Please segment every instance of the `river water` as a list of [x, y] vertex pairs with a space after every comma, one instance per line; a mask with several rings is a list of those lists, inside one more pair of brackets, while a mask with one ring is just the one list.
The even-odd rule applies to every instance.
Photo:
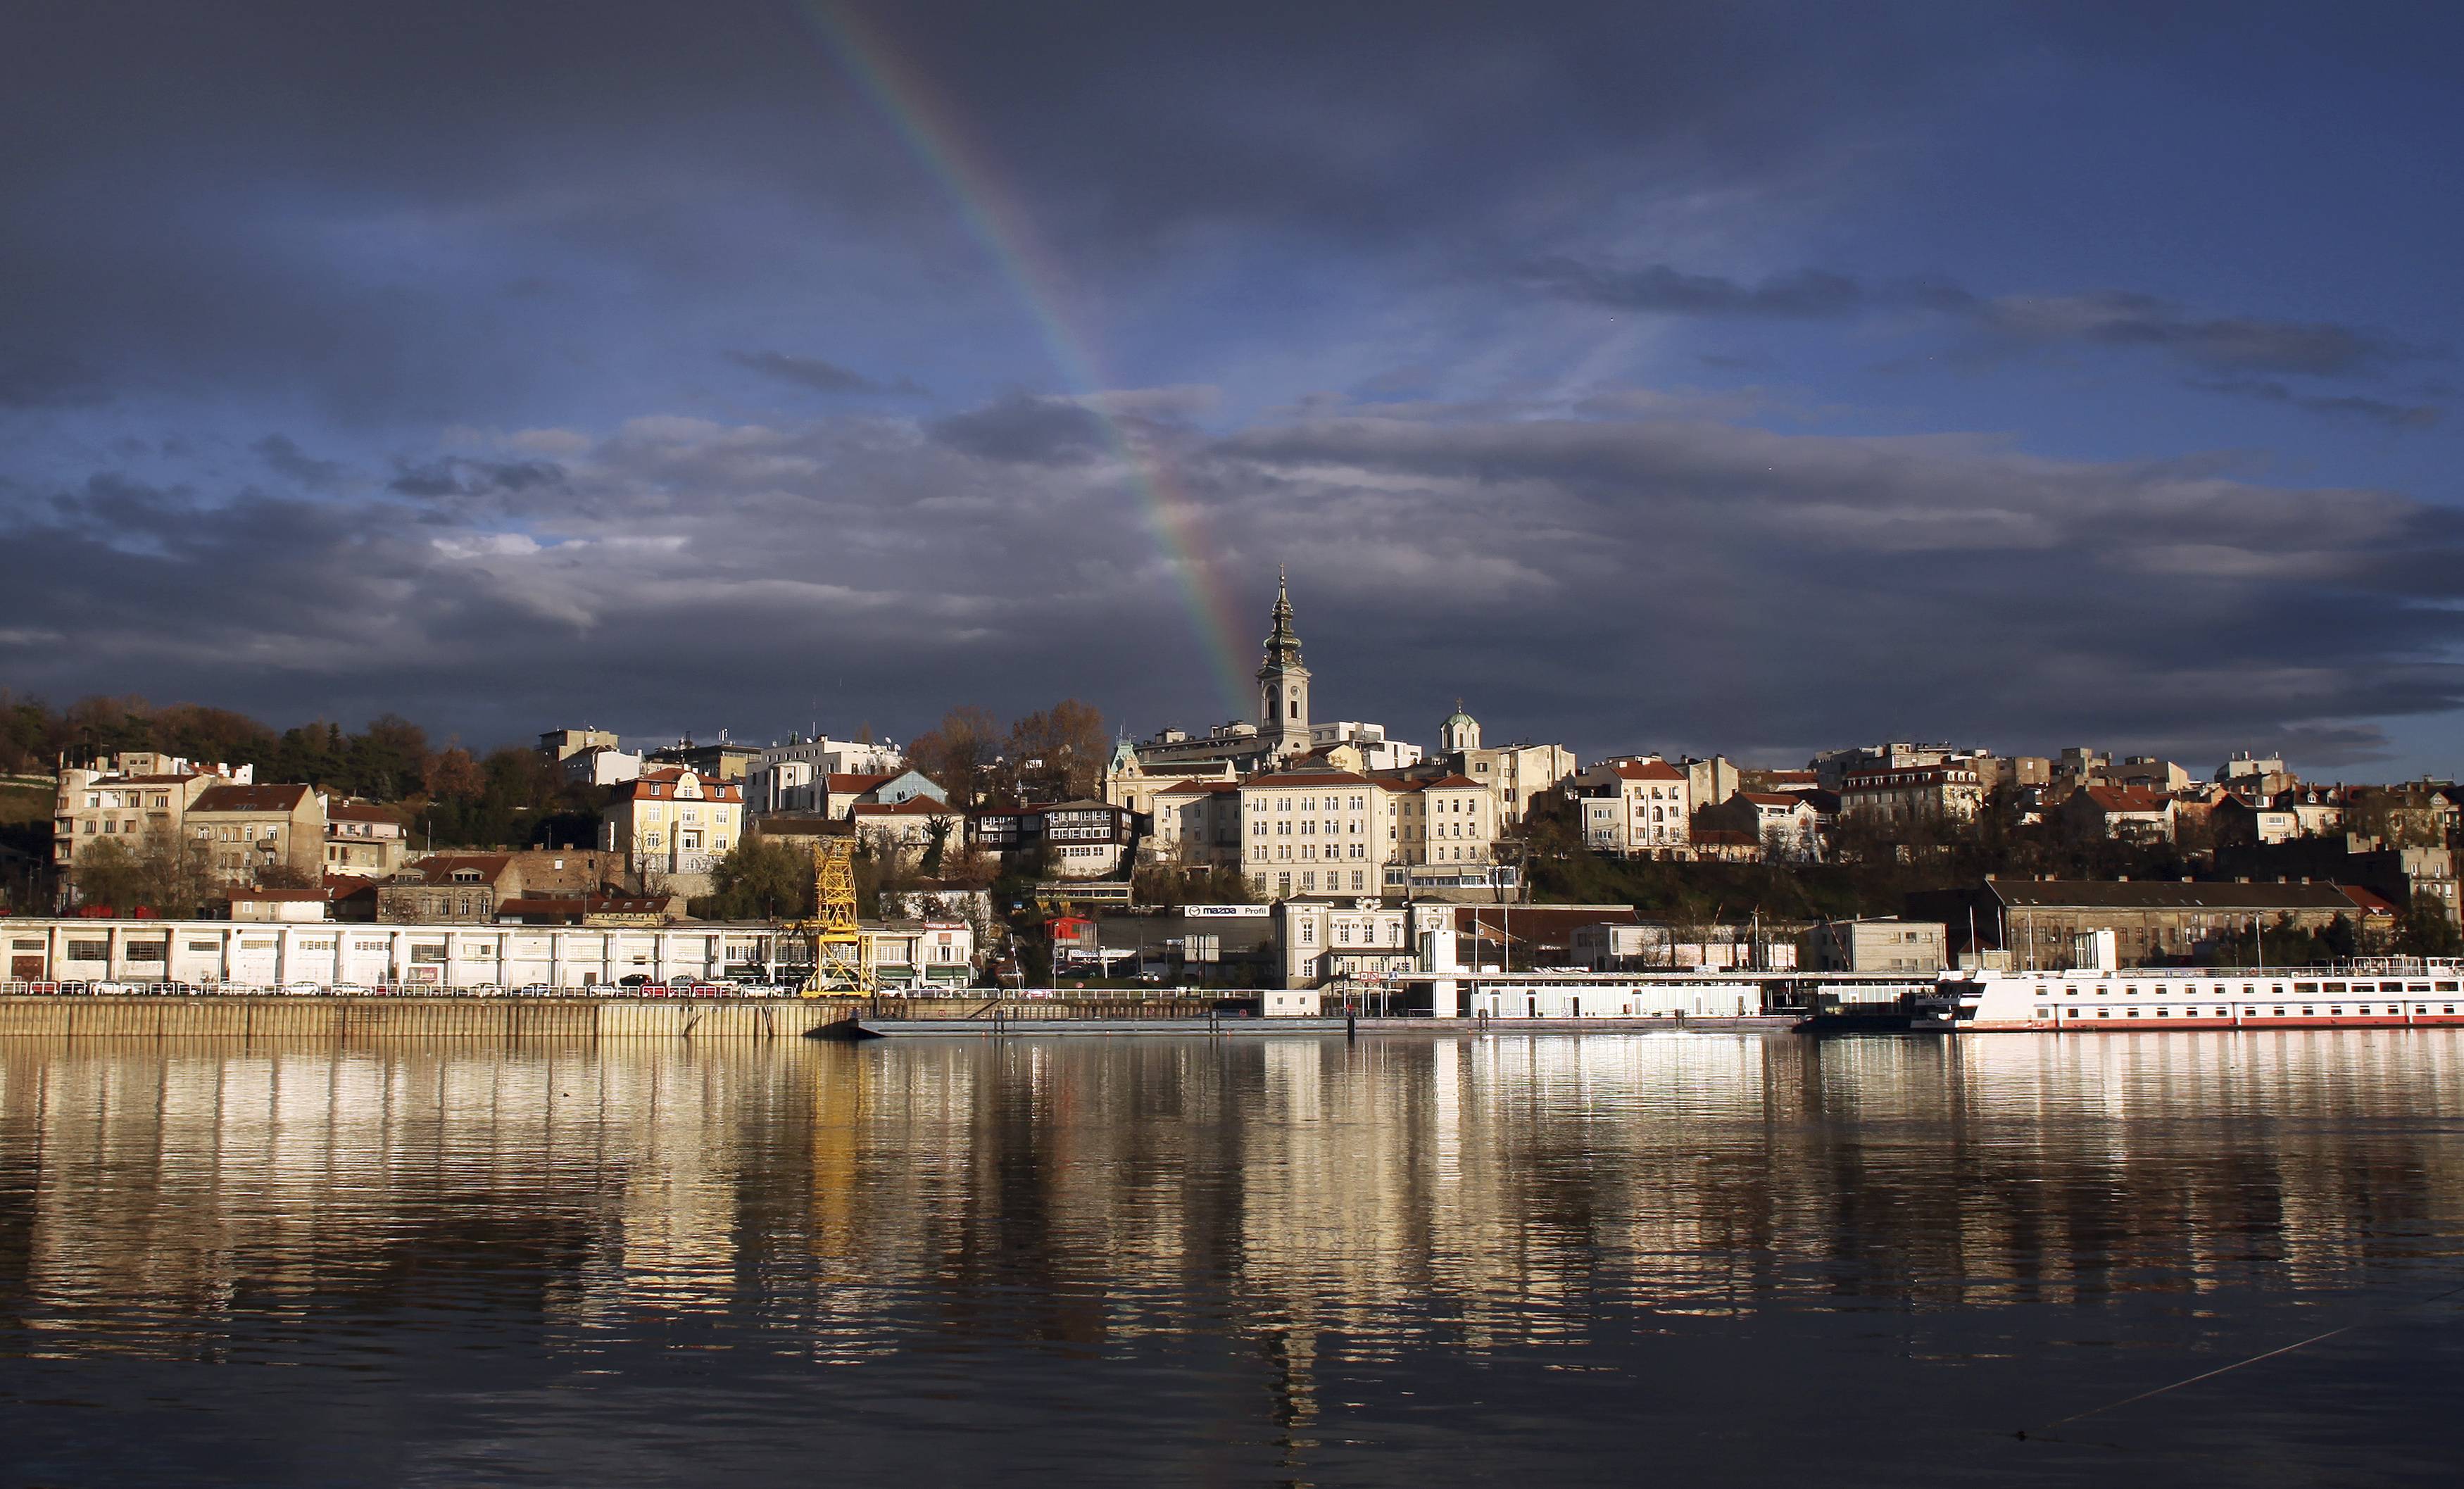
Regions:
[[[1849, 1038], [1709, 1034], [928, 1040], [847, 1044], [222, 1046], [0, 1041], [0, 1483], [28, 1484], [1515, 1483], [2456, 1483], [2464, 1466], [2464, 1031]], [[2128, 1399], [2323, 1334], [2314, 1343], [2142, 1399]]]

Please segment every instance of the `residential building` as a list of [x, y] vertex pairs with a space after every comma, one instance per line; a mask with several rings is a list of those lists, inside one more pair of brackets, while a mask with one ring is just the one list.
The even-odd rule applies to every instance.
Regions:
[[1400, 770], [1421, 763], [1425, 752], [1418, 745], [1390, 737], [1382, 725], [1353, 721], [1339, 721], [1309, 725], [1309, 754], [1322, 754], [1334, 748], [1348, 746], [1358, 757], [1353, 768], [1365, 771]]
[[234, 922], [248, 924], [298, 923], [325, 922], [332, 919], [330, 899], [324, 889], [235, 889], [230, 896], [230, 918]]
[[561, 762], [580, 753], [592, 750], [617, 750], [620, 746], [619, 736], [613, 733], [585, 727], [581, 729], [560, 729], [543, 733], [539, 737], [539, 750], [555, 761]]
[[565, 784], [576, 786], [609, 786], [638, 778], [645, 765], [645, 755], [638, 752], [627, 752], [612, 746], [592, 746], [561, 757]]
[[378, 921], [390, 924], [488, 925], [496, 921], [499, 904], [523, 896], [523, 873], [506, 853], [433, 853], [412, 862], [377, 885]]
[[2187, 790], [2192, 781], [2189, 772], [2176, 763], [2150, 755], [2133, 755], [2111, 767], [2106, 773], [2108, 780], [2115, 786], [2140, 788], [2153, 793], [2167, 794]]
[[326, 855], [326, 818], [324, 799], [302, 784], [217, 784], [199, 794], [188, 807], [182, 830], [209, 853], [211, 867], [226, 880], [244, 881], [277, 865], [294, 870], [311, 882], [321, 882]]
[[748, 782], [759, 773], [785, 763], [798, 763], [807, 766], [806, 780], [825, 775], [894, 775], [906, 767], [901, 750], [891, 740], [834, 740], [816, 732], [761, 749], [747, 775]]
[[741, 833], [742, 789], [738, 783], [710, 779], [690, 768], [647, 766], [640, 778], [619, 784], [603, 819], [601, 848], [625, 855], [629, 869], [664, 874], [707, 874]]
[[1819, 814], [1809, 793], [1739, 791], [1719, 803], [1697, 810], [1694, 821], [1698, 840], [1705, 830], [1724, 830], [1740, 834], [1756, 848], [1755, 859], [1775, 862], [1801, 862], [1820, 857]]
[[1265, 773], [1239, 782], [1239, 818], [1243, 832], [1242, 870], [1260, 894], [1281, 899], [1298, 894], [1378, 892], [1381, 865], [1405, 852], [1405, 822], [1414, 824], [1408, 841], [1422, 843], [1420, 802], [1401, 782], [1393, 783], [1395, 794], [1414, 798], [1410, 811], [1388, 800], [1388, 789], [1362, 774], [1333, 770]]
[[1888, 741], [1872, 746], [1855, 747], [1820, 752], [1808, 764], [1816, 772], [1820, 787], [1838, 792], [1849, 775], [1938, 765], [1950, 760], [1955, 752], [1951, 744], [1906, 741]]
[[[1146, 762], [1136, 747], [1125, 739], [1117, 742], [1103, 777], [1103, 799], [1142, 819], [1158, 813], [1157, 797], [1186, 785], [1231, 785], [1238, 777], [1230, 759]], [[1162, 831], [1159, 821], [1155, 831]]]
[[1821, 922], [1813, 927], [1803, 935], [1800, 966], [1812, 971], [1858, 973], [1920, 974], [1929, 977], [1949, 966], [1947, 928], [1944, 922], [1888, 917]]
[[1518, 825], [1524, 819], [1532, 796], [1568, 784], [1579, 768], [1573, 753], [1561, 745], [1522, 742], [1500, 747], [1483, 746], [1481, 725], [1457, 702], [1456, 710], [1440, 726], [1440, 756], [1444, 771], [1473, 779], [1490, 789], [1501, 821]]
[[2274, 797], [2299, 784], [2299, 778], [2279, 756], [2257, 756], [2248, 750], [2235, 753], [2217, 769], [2212, 778], [2231, 787], [2245, 797]]
[[1429, 933], [1450, 926], [1454, 907], [1425, 903], [1399, 906], [1369, 901], [1358, 904], [1285, 900], [1272, 909], [1280, 964], [1278, 986], [1287, 989], [1317, 988], [1332, 982], [1378, 983], [1414, 971], [1439, 970], [1424, 962], [1424, 942]]
[[1696, 811], [1726, 801], [1743, 788], [1742, 774], [1727, 757], [1716, 755], [1707, 759], [1683, 758], [1678, 763], [1687, 773], [1689, 805]]
[[1242, 859], [1241, 791], [1237, 780], [1190, 780], [1166, 787], [1153, 796], [1149, 830], [1144, 842], [1152, 858], [1193, 867], [1237, 865]]
[[935, 796], [918, 795], [893, 802], [874, 801], [859, 802], [849, 807], [847, 817], [860, 840], [878, 855], [892, 856], [910, 865], [919, 862], [935, 844], [954, 854], [965, 844], [964, 814]]
[[58, 774], [53, 822], [54, 863], [65, 866], [90, 843], [106, 840], [126, 841], [152, 834], [180, 834], [187, 808], [207, 790], [218, 784], [246, 783], [253, 767], [240, 767], [236, 775], [219, 764], [198, 769], [186, 759], [148, 752], [132, 752], [84, 767], [64, 767]]
[[760, 747], [730, 742], [722, 730], [717, 743], [695, 745], [689, 736], [678, 743], [650, 752], [645, 765], [672, 767], [689, 771], [707, 781], [741, 782], [766, 752]]
[[2256, 929], [2288, 921], [2299, 930], [2321, 931], [2351, 909], [2351, 902], [2332, 883], [2278, 882], [2073, 881], [1989, 879], [1973, 888], [1910, 893], [1905, 909], [1914, 918], [1942, 920], [1948, 928], [1949, 948], [1954, 956], [1984, 948], [2007, 951], [2017, 967], [2068, 967], [2076, 935], [2111, 931], [2123, 966], [2155, 965], [2211, 956], [2235, 943], [2247, 944]]
[[2083, 836], [2141, 842], [2171, 841], [2176, 834], [2178, 802], [2173, 797], [2140, 786], [2094, 785], [2079, 788], [2058, 808], [2064, 821]]
[[322, 873], [358, 878], [382, 878], [390, 875], [403, 863], [408, 848], [404, 821], [393, 809], [364, 802], [328, 800], [325, 811], [325, 849]]
[[1656, 755], [1617, 756], [1590, 767], [1576, 776], [1573, 787], [1584, 841], [1593, 850], [1625, 857], [1682, 858], [1691, 856], [1691, 782], [1687, 772]]
[[1932, 764], [1861, 769], [1842, 776], [1839, 792], [1842, 817], [1864, 815], [1890, 824], [1971, 820], [1982, 807], [1984, 788], [1975, 769], [1962, 763]]

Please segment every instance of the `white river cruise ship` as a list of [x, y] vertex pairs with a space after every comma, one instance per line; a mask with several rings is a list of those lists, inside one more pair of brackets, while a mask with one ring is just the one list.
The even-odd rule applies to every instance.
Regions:
[[2367, 958], [2329, 967], [2230, 969], [2194, 967], [1951, 973], [1939, 983], [1938, 996], [1917, 1014], [1913, 1027], [1945, 1032], [2040, 1031], [2095, 1033], [2266, 1028], [2384, 1027], [2464, 1024], [2464, 961], [2441, 958]]

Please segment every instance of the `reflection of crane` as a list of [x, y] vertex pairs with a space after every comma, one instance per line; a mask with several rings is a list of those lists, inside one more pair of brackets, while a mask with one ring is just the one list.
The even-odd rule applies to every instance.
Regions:
[[878, 990], [868, 944], [858, 924], [851, 839], [841, 838], [823, 843], [816, 855], [813, 910], [811, 917], [788, 928], [811, 939], [813, 953], [812, 973], [801, 992], [808, 997], [833, 993], [870, 993]]

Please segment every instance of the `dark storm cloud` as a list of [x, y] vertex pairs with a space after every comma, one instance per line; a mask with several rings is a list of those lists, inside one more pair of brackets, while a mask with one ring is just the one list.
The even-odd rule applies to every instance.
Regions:
[[2435, 427], [2443, 419], [2443, 410], [2436, 405], [2405, 404], [2363, 396], [2305, 395], [2277, 381], [2255, 379], [2191, 380], [2187, 385], [2200, 390], [2291, 406], [2333, 417], [2354, 418], [2409, 431]]
[[[1542, 419], [1439, 409], [1420, 417], [1313, 417], [1182, 442], [1175, 472], [1222, 583], [1261, 609], [1277, 561], [1288, 562], [1324, 708], [1422, 734], [1458, 693], [1502, 731], [1606, 748], [1718, 749], [1781, 760], [1826, 742], [1913, 728], [2036, 751], [2083, 738], [2194, 753], [2299, 740], [2316, 765], [2369, 753], [2371, 719], [2441, 712], [2464, 702], [2458, 518], [2388, 492], [2255, 485], [2201, 462], [2080, 463], [2028, 457], [1986, 439], [1793, 436], [1703, 419]], [[400, 707], [481, 738], [520, 736], [543, 711], [579, 710], [640, 733], [732, 722], [748, 729], [855, 710], [887, 731], [911, 731], [961, 700], [1018, 711], [1076, 690], [1140, 729], [1214, 721], [1213, 662], [1183, 618], [1180, 580], [1122, 477], [1101, 462], [1057, 460], [1039, 421], [1085, 409], [1009, 400], [976, 410], [975, 433], [1019, 425], [1026, 437], [957, 439], [897, 420], [838, 419], [787, 427], [650, 419], [561, 457], [562, 483], [478, 481], [469, 473], [521, 461], [479, 449], [455, 458], [448, 513], [179, 492], [99, 472], [0, 532], [25, 562], [24, 613], [77, 620], [75, 656], [20, 642], [0, 653], [13, 685], [69, 694], [99, 657], [126, 688], [234, 701], [287, 718], [346, 706]], [[592, 659], [625, 657], [619, 685]]]
[[310, 456], [292, 439], [279, 433], [263, 437], [250, 447], [273, 471], [315, 491], [331, 491], [341, 483], [347, 469], [340, 463]]
[[[897, 267], [946, 282], [983, 268], [947, 196], [846, 78], [826, 28], [795, 4], [447, 4], [415, 7], [59, 5], [14, 18], [0, 75], [0, 325], [28, 369], [0, 380], [20, 400], [75, 388], [296, 394], [354, 424], [456, 422], [555, 390], [590, 356], [503, 355], [605, 332], [589, 322], [671, 314], [767, 375], [839, 393], [843, 367], [750, 340], [764, 312], [864, 303], [881, 242]], [[961, 146], [980, 155], [1058, 260], [1094, 286], [1150, 274], [1195, 236], [1238, 231], [1291, 247], [1369, 248], [1523, 231], [1525, 200], [1792, 176], [1848, 142], [1803, 120], [1850, 106], [1880, 128], [1983, 44], [1983, 29], [1910, 11], [1831, 26], [1783, 8], [1669, 11], [1644, 28], [1621, 6], [1557, 7], [1546, 27], [1496, 9], [1265, 4], [1205, 10], [1119, 3], [1049, 8], [944, 5], [855, 6], [869, 46], [955, 101]], [[63, 384], [48, 368], [107, 368], [103, 382]]]
[[887, 383], [823, 359], [766, 351], [729, 351], [726, 359], [744, 368], [813, 391], [828, 394], [891, 394], [919, 397], [927, 391], [904, 376]]
[[[2336, 377], [2369, 374], [2440, 353], [2356, 325], [2200, 315], [2159, 297], [2115, 290], [2066, 296], [1980, 296], [1955, 284], [1929, 279], [1869, 287], [1847, 275], [1811, 268], [1751, 284], [1719, 276], [1683, 273], [1662, 263], [1625, 271], [1556, 256], [1532, 262], [1523, 270], [1524, 280], [1555, 296], [1589, 303], [1674, 316], [1794, 318], [1841, 318], [1878, 312], [1930, 312], [1994, 337], [2022, 343], [2150, 347], [2214, 370]], [[2321, 412], [2368, 412], [2360, 407], [2318, 407]]]
[[397, 493], [417, 497], [471, 497], [500, 492], [518, 493], [561, 485], [565, 472], [554, 463], [535, 460], [487, 461], [451, 457], [400, 466], [397, 475], [386, 485]]
[[992, 461], [1049, 464], [1086, 460], [1102, 449], [1105, 434], [1101, 416], [1068, 400], [1014, 395], [995, 404], [931, 422], [926, 427], [934, 439], [957, 450]]

